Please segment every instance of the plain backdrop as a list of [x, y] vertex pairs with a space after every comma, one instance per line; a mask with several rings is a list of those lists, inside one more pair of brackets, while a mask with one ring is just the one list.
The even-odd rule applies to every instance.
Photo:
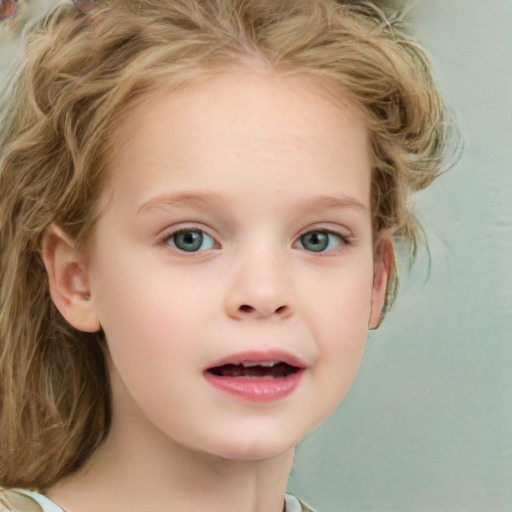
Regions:
[[[380, 329], [370, 334], [364, 360], [353, 387], [334, 415], [299, 446], [289, 489], [307, 500], [321, 512], [473, 512], [503, 512], [512, 510], [512, 267], [510, 261], [512, 242], [512, 0], [389, 0], [385, 3], [406, 4], [411, 32], [423, 43], [431, 57], [446, 100], [455, 113], [466, 146], [459, 163], [416, 199], [415, 210], [427, 233], [432, 253], [430, 275], [424, 253], [409, 274], [403, 263], [401, 288], [397, 302]], [[0, 26], [0, 81], [19, 52], [17, 44], [8, 44]], [[33, 13], [39, 13], [59, 0], [33, 0], [27, 3]]]

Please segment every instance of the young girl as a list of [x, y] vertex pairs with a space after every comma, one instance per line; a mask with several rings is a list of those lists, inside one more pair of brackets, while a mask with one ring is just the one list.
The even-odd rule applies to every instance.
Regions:
[[428, 186], [438, 174], [446, 136], [443, 107], [424, 52], [371, 4], [328, 0], [110, 0], [86, 16], [70, 5], [59, 5], [27, 34], [25, 59], [5, 103], [0, 136], [0, 458], [1, 510], [61, 512], [166, 511], [271, 512], [310, 510], [285, 491], [296, 445], [334, 410], [348, 390], [360, 362], [368, 328], [376, 328], [395, 296], [394, 243], [399, 240], [414, 250], [417, 229], [408, 208], [410, 193]]

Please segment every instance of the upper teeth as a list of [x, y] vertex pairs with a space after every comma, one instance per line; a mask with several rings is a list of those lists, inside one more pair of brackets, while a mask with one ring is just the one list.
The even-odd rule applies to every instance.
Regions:
[[245, 361], [241, 363], [244, 367], [254, 367], [256, 366], [267, 367], [269, 368], [279, 364], [279, 361], [259, 362], [245, 362]]

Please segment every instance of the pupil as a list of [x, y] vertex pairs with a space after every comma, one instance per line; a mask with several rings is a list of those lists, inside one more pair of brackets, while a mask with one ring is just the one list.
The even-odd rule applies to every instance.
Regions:
[[176, 235], [175, 242], [176, 246], [181, 249], [189, 252], [196, 251], [200, 248], [202, 244], [203, 238], [202, 234], [199, 232], [188, 231]]
[[328, 237], [327, 233], [323, 232], [312, 232], [305, 235], [301, 238], [301, 242], [306, 249], [318, 252], [325, 250], [328, 244]]

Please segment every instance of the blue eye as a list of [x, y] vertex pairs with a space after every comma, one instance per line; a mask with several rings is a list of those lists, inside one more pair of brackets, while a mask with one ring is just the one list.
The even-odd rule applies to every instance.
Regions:
[[186, 229], [175, 232], [166, 238], [165, 242], [171, 246], [185, 252], [196, 252], [211, 249], [215, 247], [215, 242], [212, 237], [200, 230], [189, 229]]
[[313, 252], [323, 252], [332, 250], [348, 242], [340, 235], [329, 231], [321, 230], [311, 231], [301, 236], [299, 240], [300, 248]]

